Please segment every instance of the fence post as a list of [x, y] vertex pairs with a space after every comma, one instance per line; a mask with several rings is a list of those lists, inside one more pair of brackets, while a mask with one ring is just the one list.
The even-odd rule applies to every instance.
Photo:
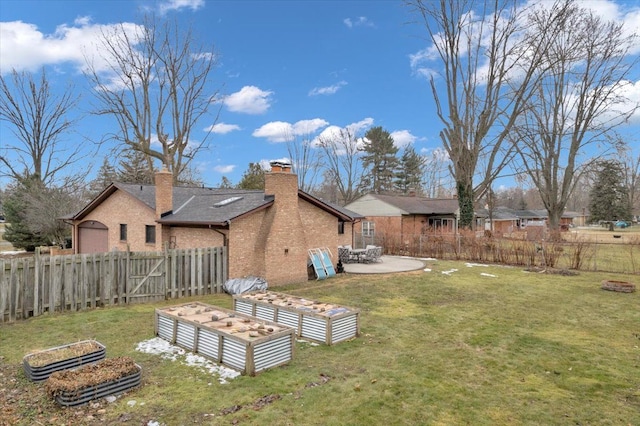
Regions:
[[125, 263], [124, 270], [125, 268], [124, 276], [125, 280], [124, 287], [125, 292], [124, 297], [124, 301], [125, 305], [129, 304], [130, 298], [129, 294], [130, 288], [130, 281], [129, 277], [130, 273], [130, 251], [129, 246], [127, 246], [127, 250], [125, 258]]
[[169, 263], [170, 259], [169, 252], [169, 246], [168, 242], [164, 242], [164, 275], [163, 284], [164, 290], [163, 288], [164, 296], [165, 300], [169, 299], [170, 267]]
[[[40, 264], [42, 260], [41, 257], [41, 248], [36, 246], [35, 252], [34, 275], [34, 291], [33, 295], [34, 299], [33, 304], [33, 312], [34, 316], [37, 316], [39, 311], [39, 299], [40, 295], [39, 293], [41, 276], [40, 271]], [[25, 313], [23, 313], [23, 317], [25, 317]]]

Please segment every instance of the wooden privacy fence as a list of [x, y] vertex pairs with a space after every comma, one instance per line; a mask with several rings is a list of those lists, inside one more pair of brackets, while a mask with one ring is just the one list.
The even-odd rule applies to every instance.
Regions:
[[34, 256], [0, 260], [0, 322], [10, 322], [55, 311], [78, 310], [103, 306], [145, 302], [217, 293], [222, 292], [222, 286], [228, 277], [227, 264], [227, 249], [223, 247], [169, 250], [162, 252], [113, 252], [55, 256], [41, 255], [37, 250]]

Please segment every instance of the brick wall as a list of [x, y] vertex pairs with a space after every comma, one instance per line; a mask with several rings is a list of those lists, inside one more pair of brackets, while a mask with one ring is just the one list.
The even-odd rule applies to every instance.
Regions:
[[[109, 250], [117, 249], [123, 251], [127, 250], [127, 243], [132, 251], [152, 251], [156, 250], [156, 246], [152, 244], [145, 244], [145, 225], [150, 225], [155, 226], [155, 212], [146, 205], [136, 199], [121, 191], [115, 191], [109, 198], [99, 205], [84, 218], [83, 222], [92, 220], [100, 222], [108, 228], [108, 246]], [[120, 224], [127, 224], [127, 241], [120, 241]], [[74, 249], [77, 250], [79, 244], [74, 244]], [[77, 242], [77, 234], [75, 237]]]
[[268, 282], [274, 285], [301, 282], [308, 280], [307, 265], [308, 247], [298, 205], [299, 201], [298, 197], [297, 176], [286, 171], [272, 172], [265, 174], [265, 195], [275, 195], [274, 204], [266, 214], [262, 226], [263, 230], [262, 235], [268, 235], [264, 240], [265, 276]]
[[319, 248], [326, 247], [330, 249], [334, 265], [337, 261], [337, 247], [340, 245], [352, 244], [351, 230], [345, 226], [345, 234], [338, 235], [338, 218], [331, 214], [314, 206], [314, 205], [303, 200], [299, 200], [299, 208], [308, 248]]
[[[187, 248], [202, 248], [223, 246], [224, 242], [224, 238], [222, 234], [212, 229], [204, 228], [166, 227], [170, 238], [166, 241], [171, 241], [171, 248], [178, 248], [182, 249]], [[221, 231], [226, 233], [226, 230]]]
[[261, 210], [245, 217], [232, 221], [229, 230], [228, 246], [229, 278], [237, 278], [252, 275], [262, 277], [266, 279], [265, 272], [264, 240], [267, 238], [261, 234], [266, 210]]

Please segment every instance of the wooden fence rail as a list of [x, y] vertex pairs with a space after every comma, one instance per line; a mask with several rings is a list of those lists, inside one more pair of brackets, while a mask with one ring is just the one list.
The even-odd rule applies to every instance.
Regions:
[[102, 306], [146, 302], [222, 292], [222, 286], [228, 277], [227, 264], [227, 249], [222, 247], [167, 250], [161, 252], [114, 252], [56, 256], [42, 255], [38, 250], [33, 256], [9, 259], [0, 259], [0, 322], [10, 322], [57, 311], [80, 310]]

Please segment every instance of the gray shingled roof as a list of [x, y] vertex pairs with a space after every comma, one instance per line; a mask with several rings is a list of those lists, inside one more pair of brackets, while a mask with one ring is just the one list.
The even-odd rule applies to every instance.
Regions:
[[[544, 209], [517, 210], [501, 206], [495, 208], [492, 212], [492, 216], [494, 220], [503, 220], [526, 219], [544, 219], [548, 218], [548, 212]], [[481, 209], [477, 211], [477, 215], [488, 217], [489, 213], [487, 209]], [[567, 212], [562, 213], [562, 217], [571, 218], [577, 215], [573, 212]]]
[[[268, 206], [272, 204], [274, 200], [273, 195], [265, 195], [263, 190], [250, 190], [228, 189], [197, 187], [173, 187], [173, 211], [163, 216], [159, 222], [168, 224], [197, 225], [207, 224], [223, 225], [243, 215]], [[73, 219], [80, 219], [105, 199], [117, 189], [126, 192], [146, 205], [151, 209], [155, 211], [155, 185], [150, 185], [114, 183], [82, 210], [74, 215]], [[360, 217], [359, 215], [346, 209], [325, 202], [300, 191], [301, 194], [314, 200], [315, 204], [337, 216], [353, 219]]]
[[452, 214], [456, 212], [459, 207], [457, 199], [437, 199], [422, 197], [402, 196], [375, 194], [371, 194], [372, 196], [377, 198], [382, 201], [394, 206], [410, 214]]
[[[223, 224], [236, 218], [246, 213], [273, 203], [273, 197], [265, 197], [264, 192], [247, 190], [194, 187], [173, 187], [173, 211], [161, 218], [160, 222], [164, 223], [197, 224]], [[155, 185], [114, 184], [120, 189], [127, 192], [155, 210]], [[231, 199], [236, 200], [224, 205], [216, 206], [216, 204]]]

